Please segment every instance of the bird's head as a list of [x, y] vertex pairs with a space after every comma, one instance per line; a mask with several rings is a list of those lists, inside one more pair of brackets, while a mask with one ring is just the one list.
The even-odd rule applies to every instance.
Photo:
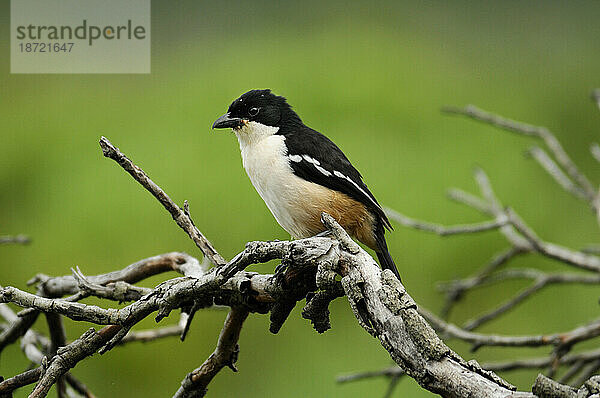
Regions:
[[284, 97], [275, 95], [268, 89], [262, 90], [252, 90], [245, 93], [231, 103], [227, 113], [220, 117], [213, 123], [212, 128], [231, 128], [238, 132], [248, 125], [255, 124], [277, 128], [287, 121], [292, 120], [300, 120], [291, 108]]

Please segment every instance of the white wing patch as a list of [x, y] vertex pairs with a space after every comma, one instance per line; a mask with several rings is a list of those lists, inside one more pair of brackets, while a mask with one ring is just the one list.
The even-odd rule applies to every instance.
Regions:
[[303, 155], [301, 156], [305, 159], [304, 160], [316, 166], [319, 166], [320, 164], [321, 163], [317, 160], [307, 155]]
[[333, 173], [336, 177], [344, 179], [348, 181], [352, 184], [366, 197], [377, 207], [381, 209], [380, 205], [369, 195], [354, 181], [353, 180], [337, 170]]
[[299, 155], [290, 155], [288, 156], [290, 160], [297, 163], [302, 161], [302, 157]]
[[316, 165], [314, 165], [317, 170], [323, 174], [328, 177], [332, 175], [333, 174], [320, 166], [315, 164]]

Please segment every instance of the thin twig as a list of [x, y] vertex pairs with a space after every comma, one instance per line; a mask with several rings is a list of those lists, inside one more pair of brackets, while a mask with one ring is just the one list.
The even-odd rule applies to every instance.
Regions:
[[494, 230], [506, 225], [507, 221], [506, 217], [495, 220], [478, 223], [447, 226], [417, 220], [404, 215], [390, 208], [385, 208], [385, 211], [388, 217], [406, 227], [433, 233], [442, 236], [476, 233], [487, 231]]
[[[531, 369], [535, 368], [539, 369], [546, 368], [552, 365], [554, 358], [550, 357], [539, 357], [537, 358], [532, 358], [490, 363], [482, 365], [485, 369], [496, 371], [508, 371], [522, 369]], [[558, 359], [559, 365], [570, 365], [582, 361], [589, 362], [600, 359], [600, 350], [591, 350], [575, 354], [569, 354]]]
[[160, 328], [146, 330], [134, 331], [130, 331], [118, 344], [122, 345], [133, 342], [147, 342], [166, 337], [177, 336], [181, 334], [187, 322], [188, 315], [182, 312], [178, 324]]
[[494, 214], [489, 203], [474, 195], [463, 190], [456, 188], [452, 188], [447, 191], [447, 195], [448, 199], [467, 206], [472, 208], [480, 212], [485, 215], [494, 215]]
[[580, 268], [597, 272], [600, 272], [600, 257], [574, 251], [553, 243], [542, 241], [524, 221], [511, 209], [508, 207], [505, 211], [509, 219], [510, 223], [532, 245], [535, 250], [544, 256], [558, 260], [564, 263], [573, 265]]
[[444, 321], [423, 307], [419, 307], [419, 313], [439, 332], [451, 337], [473, 344], [473, 350], [486, 346], [534, 347], [547, 345], [560, 346], [567, 344], [573, 344], [596, 337], [600, 334], [600, 320], [593, 321], [586, 325], [578, 327], [570, 331], [552, 334], [547, 334], [524, 336], [510, 336], [487, 334], [475, 333], [465, 328], [461, 328], [453, 324]]
[[[493, 189], [486, 173], [480, 168], [474, 168], [474, 176], [482, 195], [489, 204], [490, 206], [490, 210], [496, 218], [501, 217], [501, 218], [506, 217], [503, 207], [496, 195]], [[506, 225], [500, 228], [501, 232], [510, 243], [521, 250], [527, 251], [532, 249], [530, 243], [519, 234], [512, 225]]]
[[549, 175], [554, 179], [557, 184], [577, 198], [582, 199], [587, 199], [584, 191], [570, 179], [544, 150], [538, 147], [532, 147], [527, 153], [532, 156]]
[[439, 285], [439, 289], [445, 291], [446, 295], [445, 303], [441, 313], [442, 319], [447, 319], [452, 308], [464, 295], [467, 291], [483, 284], [492, 274], [495, 271], [506, 264], [515, 257], [524, 253], [524, 251], [513, 246], [500, 252], [493, 257], [488, 264], [481, 269], [474, 277], [443, 283]]
[[69, 385], [78, 393], [86, 398], [95, 398], [94, 394], [92, 393], [86, 385], [76, 378], [69, 372], [67, 372], [65, 376], [65, 378]]
[[362, 372], [352, 373], [347, 374], [338, 376], [335, 380], [339, 383], [344, 383], [351, 382], [378, 377], [387, 377], [394, 376], [394, 377], [403, 375], [405, 373], [401, 368], [396, 366], [397, 367], [390, 367], [375, 371]]
[[541, 279], [536, 281], [528, 287], [500, 306], [492, 310], [477, 318], [467, 321], [463, 328], [470, 331], [475, 329], [505, 313], [515, 307], [523, 301], [546, 286], [548, 280], [544, 279]]
[[114, 160], [137, 181], [155, 197], [171, 215], [178, 225], [186, 232], [203, 254], [209, 258], [213, 264], [218, 266], [226, 264], [225, 260], [216, 250], [211, 243], [196, 227], [188, 214], [174, 203], [168, 195], [156, 184], [152, 181], [142, 169], [137, 166], [128, 158], [106, 138], [102, 136], [100, 143], [104, 156]]

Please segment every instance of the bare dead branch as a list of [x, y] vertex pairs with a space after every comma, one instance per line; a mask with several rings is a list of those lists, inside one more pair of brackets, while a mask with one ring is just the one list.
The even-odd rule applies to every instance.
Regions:
[[[453, 397], [468, 396], [505, 397], [532, 397], [530, 393], [514, 393], [514, 388], [491, 373], [487, 373], [473, 363], [467, 363], [446, 347], [416, 310], [416, 305], [395, 276], [388, 270], [381, 270], [368, 254], [352, 241], [342, 228], [325, 214], [323, 218], [327, 226], [334, 234], [344, 249], [342, 253], [342, 284], [357, 320], [369, 333], [380, 340], [383, 346], [400, 367], [423, 387], [444, 396]], [[452, 386], [459, 373], [463, 375], [461, 379], [461, 393], [457, 392]]]
[[210, 242], [196, 227], [188, 212], [184, 211], [176, 205], [164, 191], [149, 178], [144, 171], [137, 166], [114, 146], [107, 138], [101, 137], [100, 143], [104, 156], [112, 159], [116, 162], [156, 198], [171, 215], [176, 222], [189, 236], [195, 243], [205, 256], [209, 258], [214, 265], [223, 265], [227, 262], [216, 250]]
[[[444, 345], [416, 312], [414, 303], [393, 275], [386, 271], [382, 272], [372, 258], [350, 239], [343, 229], [331, 219], [324, 216], [327, 225], [339, 241], [339, 245], [327, 238], [314, 238], [290, 242], [262, 242], [261, 253], [269, 254], [265, 247], [272, 246], [274, 251], [281, 255], [282, 246], [286, 249], [282, 256], [290, 262], [284, 274], [293, 274], [310, 266], [325, 267], [319, 274], [317, 285], [326, 286], [335, 280], [335, 271], [341, 264], [342, 284], [360, 323], [371, 332], [380, 338], [395, 360], [410, 370], [409, 375], [419, 381], [424, 387], [434, 391], [452, 391], [451, 381], [469, 374], [467, 385], [470, 389], [490, 392], [489, 396], [506, 396], [508, 392], [516, 396], [532, 396], [527, 393], [513, 393], [505, 382], [473, 365], [463, 361]], [[252, 293], [245, 296], [272, 302], [280, 295], [288, 295], [277, 282], [280, 278], [240, 272], [222, 285], [210, 285], [220, 274], [214, 270], [200, 278], [177, 278], [159, 285], [151, 295], [120, 310], [110, 310], [99, 318], [110, 322], [123, 321], [124, 327], [114, 332], [110, 338], [102, 338], [102, 344], [93, 344], [96, 349], [110, 345], [121, 333], [146, 315], [146, 311], [158, 309], [160, 318], [189, 298], [209, 294], [209, 285], [221, 292], [230, 289], [229, 305], [242, 301], [244, 297], [237, 295], [241, 291], [251, 289]], [[25, 300], [31, 305], [55, 312], [67, 312], [67, 307], [82, 315], [90, 311], [90, 317], [95, 318], [100, 312], [97, 307], [55, 299], [28, 301], [27, 293], [21, 293], [13, 288], [3, 288], [3, 297], [16, 301]], [[56, 380], [55, 376], [45, 376], [39, 381], [37, 389], [43, 392], [48, 384]], [[49, 369], [54, 369], [51, 375], [64, 374], [65, 366], [55, 365], [53, 360]], [[73, 349], [68, 346], [55, 357], [64, 356]], [[238, 258], [245, 258], [244, 263], [258, 257], [248, 254]], [[391, 322], [391, 333], [383, 332], [383, 327], [388, 328]], [[89, 336], [84, 336], [79, 340], [87, 340]], [[249, 246], [258, 247], [258, 243]]]
[[[91, 283], [102, 285], [120, 281], [134, 283], [151, 276], [168, 271], [175, 271], [190, 276], [202, 275], [207, 268], [199, 263], [197, 259], [184, 253], [173, 252], [147, 258], [132, 264], [123, 269], [96, 276], [91, 276], [86, 279]], [[73, 295], [63, 300], [70, 301], [78, 301], [87, 296], [87, 293], [81, 292], [75, 279], [72, 275], [51, 278], [45, 275], [38, 275], [29, 282], [38, 284], [38, 291], [45, 297], [58, 297], [69, 294]], [[40, 312], [32, 308], [19, 312], [19, 318], [11, 322], [10, 326], [0, 334], [0, 352], [7, 346], [13, 343], [29, 329], [35, 322]]]
[[226, 366], [235, 372], [237, 372], [236, 364], [239, 351], [238, 341], [243, 324], [249, 314], [247, 308], [237, 307], [233, 307], [228, 314], [218, 340], [215, 350], [201, 366], [187, 375], [182, 382], [181, 386], [175, 394], [174, 398], [202, 397], [206, 394], [207, 388], [210, 382], [222, 368]]
[[521, 135], [534, 137], [543, 140], [546, 145], [557, 161], [565, 170], [568, 175], [578, 184], [585, 194], [588, 201], [592, 202], [596, 193], [594, 187], [587, 178], [577, 167], [565, 151], [560, 143], [556, 138], [547, 128], [535, 126], [519, 122], [490, 113], [480, 109], [472, 105], [469, 105], [463, 108], [446, 107], [442, 110], [447, 113], [467, 116], [475, 120], [481, 121], [496, 127]]
[[[481, 367], [491, 371], [509, 371], [523, 369], [541, 369], [550, 366], [551, 359], [547, 357], [543, 358], [533, 358], [522, 360], [515, 360], [511, 361], [481, 364]], [[405, 374], [404, 370], [399, 367], [395, 366], [374, 371], [353, 373], [340, 376], [336, 380], [341, 383], [349, 382], [378, 377], [384, 377], [393, 378], [401, 376]], [[600, 350], [593, 350], [575, 354], [568, 355], [560, 359], [561, 364], [565, 365], [570, 364], [586, 364], [595, 363], [600, 357]], [[587, 392], [579, 396], [588, 398], [589, 394]], [[577, 383], [572, 383], [576, 386], [580, 386], [583, 382]], [[559, 386], [557, 390], [563, 390]], [[599, 377], [595, 376], [592, 379]]]

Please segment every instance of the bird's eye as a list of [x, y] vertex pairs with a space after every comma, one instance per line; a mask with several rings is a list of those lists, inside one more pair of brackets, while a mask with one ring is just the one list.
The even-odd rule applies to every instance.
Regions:
[[259, 112], [259, 108], [255, 107], [251, 108], [250, 108], [248, 112], [250, 116], [256, 116]]

